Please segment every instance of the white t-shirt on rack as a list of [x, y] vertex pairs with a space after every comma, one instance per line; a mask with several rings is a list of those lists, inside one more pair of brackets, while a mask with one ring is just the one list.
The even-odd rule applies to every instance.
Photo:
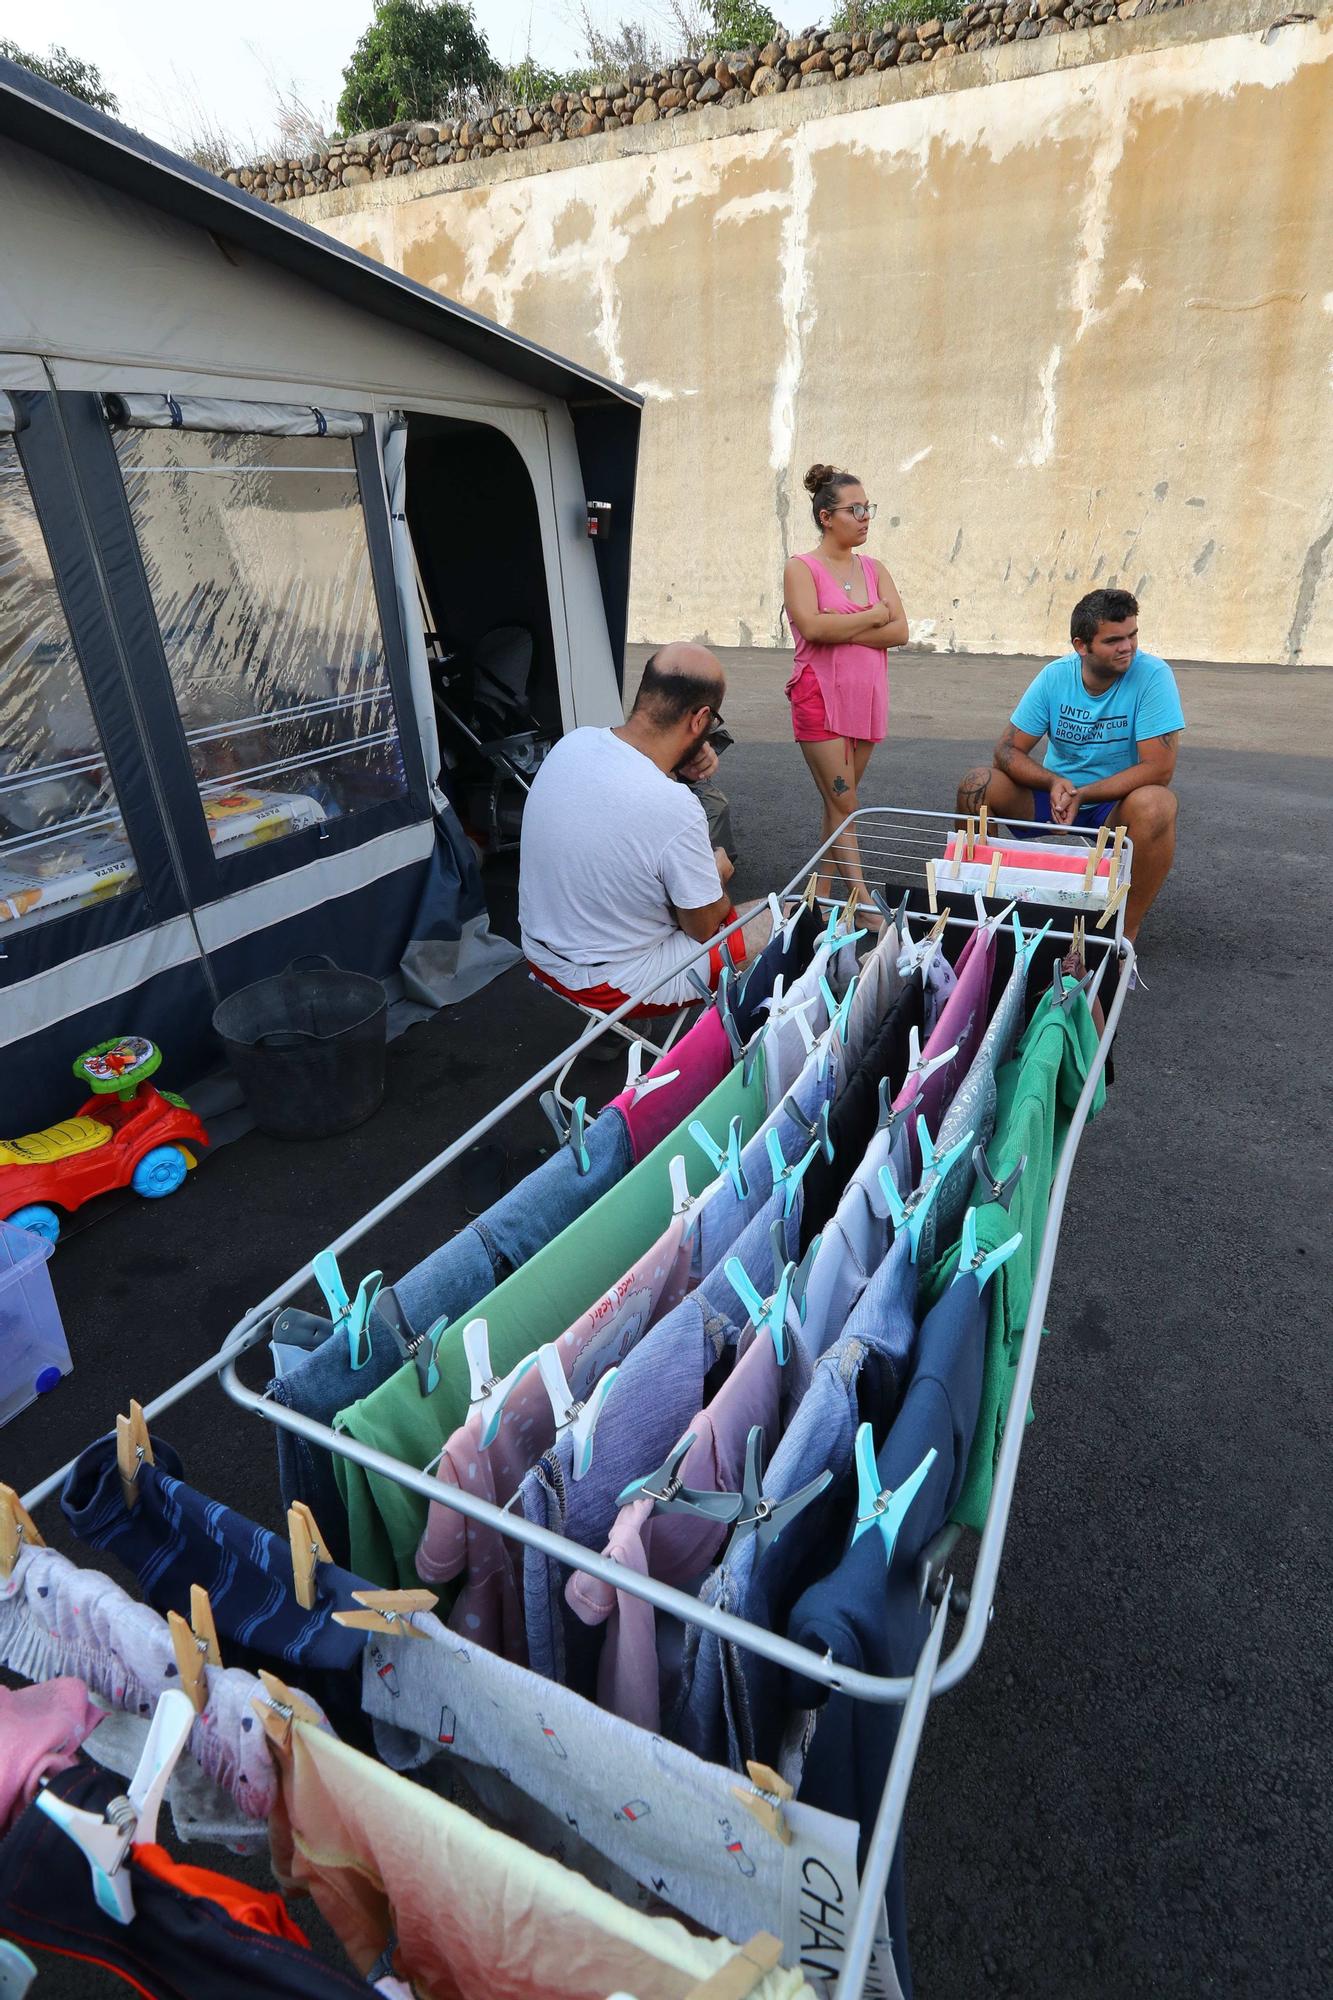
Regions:
[[644, 989], [635, 983], [697, 953], [698, 946], [679, 929], [672, 909], [698, 909], [716, 901], [722, 893], [704, 809], [692, 792], [607, 728], [579, 727], [565, 736], [542, 762], [525, 807], [520, 852], [519, 919], [524, 953], [539, 968], [574, 990], [609, 983], [629, 993]]

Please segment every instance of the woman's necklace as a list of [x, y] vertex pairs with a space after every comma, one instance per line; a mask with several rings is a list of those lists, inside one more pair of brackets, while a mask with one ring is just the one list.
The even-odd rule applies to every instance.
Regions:
[[857, 570], [855, 555], [851, 558], [853, 566], [851, 576], [848, 581], [843, 582], [835, 576], [835, 581], [838, 581], [845, 595], [851, 596], [854, 586]]

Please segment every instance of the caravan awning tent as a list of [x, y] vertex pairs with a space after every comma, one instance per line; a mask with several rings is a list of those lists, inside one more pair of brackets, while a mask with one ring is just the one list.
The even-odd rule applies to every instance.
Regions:
[[[525, 605], [545, 676], [550, 727], [617, 720], [640, 402], [231, 187], [9, 64], [0, 62], [0, 907], [0, 1131], [17, 1132], [68, 1113], [71, 1061], [91, 1043], [128, 1031], [160, 1041], [173, 1077], [194, 1077], [212, 1061], [209, 1021], [217, 998], [311, 951], [377, 974], [433, 952], [432, 991], [461, 998], [495, 970], [471, 854], [438, 787], [439, 749], [424, 643], [419, 577], [471, 639]], [[492, 481], [517, 500], [478, 545], [475, 497]], [[586, 538], [587, 498], [615, 505], [617, 537], [598, 547]]]

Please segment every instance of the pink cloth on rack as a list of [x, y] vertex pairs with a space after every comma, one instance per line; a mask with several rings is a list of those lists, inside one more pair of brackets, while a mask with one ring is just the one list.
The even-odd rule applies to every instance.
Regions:
[[[522, 1665], [527, 1657], [517, 1548], [496, 1530], [439, 1503], [432, 1503], [417, 1555], [417, 1571], [430, 1583], [466, 1578], [447, 1620], [452, 1629]], [[692, 1246], [684, 1237], [686, 1217], [678, 1216], [643, 1258], [554, 1343], [574, 1397], [582, 1402], [609, 1368], [618, 1364], [659, 1316], [670, 1310], [689, 1287]], [[497, 1433], [489, 1448], [481, 1445], [485, 1409], [478, 1407], [448, 1441], [436, 1470], [439, 1480], [499, 1506], [511, 1501], [532, 1466], [555, 1441], [553, 1410], [536, 1366], [519, 1379], [506, 1400]]]
[[[686, 1428], [695, 1438], [678, 1471], [684, 1485], [700, 1491], [735, 1493], [741, 1489], [749, 1431], [757, 1424], [763, 1430], [763, 1464], [777, 1443], [783, 1377], [770, 1334], [764, 1330], [753, 1340], [711, 1400]], [[651, 1732], [660, 1728], [659, 1665], [654, 1606], [578, 1570], [566, 1582], [566, 1602], [589, 1626], [609, 1621], [599, 1662], [598, 1705]], [[604, 1551], [606, 1558], [666, 1584], [688, 1588], [711, 1567], [732, 1528], [692, 1513], [660, 1510], [651, 1499], [637, 1498], [619, 1509]]]
[[79, 1747], [103, 1719], [105, 1711], [91, 1703], [85, 1683], [72, 1677], [64, 1677], [16, 1690], [0, 1689], [0, 1832], [6, 1831], [19, 1812], [32, 1802], [41, 1778], [68, 1769], [77, 1762]]
[[646, 1073], [647, 1079], [677, 1071], [675, 1080], [636, 1097], [632, 1086], [619, 1093], [610, 1106], [621, 1113], [629, 1128], [635, 1160], [640, 1161], [695, 1111], [733, 1066], [728, 1036], [716, 1007], [710, 1007]]
[[920, 1083], [910, 1075], [894, 1101], [893, 1110], [907, 1110], [905, 1140], [910, 1160], [910, 1175], [904, 1173], [904, 1185], [915, 1188], [921, 1169], [921, 1153], [916, 1119], [923, 1116], [932, 1139], [938, 1132], [943, 1116], [977, 1051], [988, 1024], [990, 992], [997, 955], [997, 942], [993, 930], [979, 928], [970, 933], [955, 964], [956, 981], [922, 1049], [922, 1060], [933, 1058], [956, 1044], [958, 1053]]

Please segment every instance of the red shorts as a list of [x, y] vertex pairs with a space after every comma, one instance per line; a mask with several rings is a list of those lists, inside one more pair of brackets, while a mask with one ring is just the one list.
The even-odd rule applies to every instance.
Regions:
[[[590, 989], [571, 989], [528, 960], [528, 969], [531, 975], [558, 993], [598, 1012], [611, 1013], [622, 1005], [629, 996], [605, 981]], [[681, 1003], [646, 1002], [632, 1011], [629, 1019], [674, 1015], [680, 1012]], [[716, 990], [724, 964], [722, 944], [717, 942], [710, 950], [708, 960], [708, 984], [711, 991]], [[735, 931], [728, 941], [733, 961], [738, 966], [746, 962], [746, 949], [743, 931]], [[722, 920], [724, 926], [735, 920], [735, 907], [729, 909]]]
[[789, 686], [788, 693], [791, 706], [794, 738], [795, 742], [823, 742], [840, 740], [839, 732], [830, 732], [823, 697], [813, 668], [807, 663]]

